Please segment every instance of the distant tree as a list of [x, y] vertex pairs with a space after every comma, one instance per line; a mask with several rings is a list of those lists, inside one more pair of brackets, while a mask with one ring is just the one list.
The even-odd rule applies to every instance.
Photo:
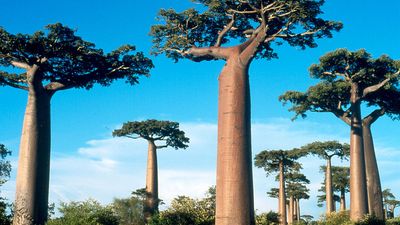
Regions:
[[278, 213], [280, 214], [280, 224], [287, 224], [286, 207], [286, 200], [285, 177], [286, 173], [288, 172], [290, 168], [297, 167], [298, 169], [299, 164], [295, 161], [302, 156], [304, 156], [303, 152], [298, 149], [295, 149], [286, 151], [282, 150], [265, 150], [259, 153], [255, 157], [255, 166], [259, 168], [263, 168], [266, 172], [267, 176], [273, 173], [279, 173], [279, 209]]
[[[11, 165], [9, 161], [5, 159], [7, 156], [11, 154], [11, 150], [10, 152], [3, 144], [0, 144], [0, 187], [9, 179], [11, 170]], [[10, 208], [10, 204], [6, 201], [8, 200], [0, 196], [0, 224], [5, 225], [10, 225], [11, 223], [11, 217], [7, 211]]]
[[[371, 55], [364, 50], [352, 52], [345, 49], [339, 49], [320, 57], [320, 63], [312, 65], [309, 70], [312, 77], [319, 78], [324, 81], [309, 88], [305, 93], [294, 91], [289, 91], [279, 97], [282, 102], [290, 102], [294, 105], [288, 110], [296, 112], [296, 116], [305, 116], [307, 111], [316, 112], [331, 112], [351, 127], [350, 146], [350, 168], [351, 172], [350, 189], [350, 216], [352, 220], [359, 220], [370, 211], [379, 218], [383, 218], [383, 212], [379, 174], [370, 131], [370, 125], [385, 112], [389, 115], [399, 115], [399, 96], [398, 83], [400, 71], [400, 61], [395, 61], [386, 56], [382, 56], [377, 59], [372, 59]], [[370, 106], [379, 107], [363, 119], [361, 117], [361, 102], [365, 102]]]
[[293, 223], [295, 221], [299, 222], [300, 220], [300, 199], [309, 199], [309, 190], [306, 185], [310, 183], [310, 182], [305, 175], [299, 172], [299, 170], [294, 170], [286, 174], [286, 182], [287, 196], [289, 196], [289, 224]]
[[117, 216], [114, 213], [111, 206], [103, 206], [95, 200], [90, 199], [85, 201], [79, 202], [62, 203], [58, 209], [61, 214], [61, 217], [49, 220], [47, 225], [119, 225], [119, 221]]
[[[28, 101], [25, 114], [21, 139], [18, 168], [15, 207], [14, 225], [43, 225], [47, 219], [48, 195], [50, 155], [50, 102], [53, 95], [58, 91], [75, 88], [83, 88], [89, 90], [96, 84], [108, 86], [116, 79], [126, 79], [127, 83], [134, 85], [138, 82], [138, 75], [148, 75], [149, 69], [153, 67], [151, 60], [145, 57], [142, 52], [134, 53], [135, 47], [126, 45], [106, 54], [92, 43], [85, 41], [80, 37], [75, 35], [75, 31], [59, 23], [46, 26], [46, 31], [38, 31], [31, 35], [27, 34], [12, 34], [0, 27], [0, 65], [3, 69], [0, 73], [0, 86], [7, 86], [23, 90], [28, 92]], [[20, 70], [12, 70], [16, 67]]]
[[143, 203], [144, 203], [143, 199], [141, 199], [133, 196], [129, 198], [123, 198], [119, 199], [119, 198], [114, 199], [113, 203], [112, 204], [112, 209], [114, 213], [119, 219], [119, 225], [143, 225], [145, 224], [143, 212]]
[[398, 200], [396, 200], [396, 198], [390, 189], [384, 189], [382, 193], [384, 205], [385, 207], [385, 212], [386, 218], [394, 218], [394, 211], [396, 207], [400, 206], [400, 201]]
[[[177, 149], [184, 149], [188, 147], [187, 143], [189, 142], [189, 138], [185, 137], [185, 133], [179, 129], [179, 124], [176, 122], [152, 120], [147, 120], [145, 121], [141, 121], [127, 122], [123, 124], [122, 128], [113, 131], [113, 136], [122, 137], [126, 137], [134, 139], [142, 138], [148, 141], [147, 177], [146, 178], [146, 199], [144, 205], [144, 214], [146, 221], [158, 211], [159, 200], [158, 197], [158, 180], [157, 149], [160, 149], [170, 147]], [[162, 144], [156, 145], [158, 141]]]
[[337, 157], [341, 159], [349, 158], [349, 150], [350, 148], [348, 144], [342, 144], [337, 141], [331, 141], [321, 142], [317, 141], [306, 145], [302, 147], [302, 151], [303, 150], [313, 155], [315, 155], [325, 160], [326, 160], [325, 180], [326, 206], [326, 213], [328, 214], [335, 211], [335, 205], [333, 197], [333, 192], [334, 194], [332, 179], [331, 161], [332, 157]]
[[[340, 211], [345, 211], [346, 209], [346, 201], [345, 194], [350, 191], [349, 190], [349, 181], [350, 171], [349, 167], [332, 166], [332, 180], [333, 192], [334, 192], [333, 196], [335, 202], [340, 202]], [[319, 195], [318, 198], [318, 203], [321, 203], [326, 201], [326, 194], [325, 180], [324, 182], [323, 180], [321, 188], [317, 191], [324, 193], [323, 195]], [[326, 166], [321, 166], [321, 172], [326, 173]], [[337, 192], [341, 193], [339, 194], [341, 195], [336, 195]]]
[[[341, 23], [326, 20], [319, 18], [324, 0], [291, 0], [287, 1], [275, 0], [231, 0], [227, 1], [213, 0], [196, 0], [193, 2], [202, 5], [179, 13], [172, 9], [162, 9], [159, 13], [160, 24], [152, 26], [150, 33], [153, 37], [153, 54], [163, 54], [176, 61], [185, 58], [198, 62], [221, 59], [227, 61], [219, 77], [219, 117], [217, 179], [217, 225], [223, 224], [254, 225], [254, 212], [251, 163], [250, 116], [250, 97], [248, 71], [252, 60], [258, 58], [264, 58], [268, 59], [276, 57], [272, 47], [273, 43], [280, 44], [286, 41], [289, 45], [303, 48], [317, 46], [315, 39], [332, 36], [332, 31], [337, 31], [341, 29]], [[221, 47], [230, 41], [240, 44], [229, 47]], [[226, 198], [222, 196], [237, 196], [234, 198]]]

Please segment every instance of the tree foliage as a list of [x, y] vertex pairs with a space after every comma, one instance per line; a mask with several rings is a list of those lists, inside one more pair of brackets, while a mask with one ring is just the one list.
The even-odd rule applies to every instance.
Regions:
[[396, 207], [400, 206], [400, 201], [396, 199], [396, 198], [393, 193], [392, 193], [390, 189], [387, 188], [382, 191], [383, 202], [385, 206], [385, 207], [388, 211], [386, 212], [388, 218], [393, 218], [394, 216], [394, 211]]
[[129, 198], [115, 198], [112, 204], [112, 209], [114, 213], [119, 220], [119, 225], [143, 225], [145, 224], [143, 212], [143, 203], [144, 199], [141, 199], [133, 196]]
[[107, 87], [113, 80], [125, 78], [128, 83], [133, 84], [138, 83], [138, 75], [148, 75], [153, 65], [150, 59], [146, 58], [142, 52], [134, 52], [136, 47], [129, 45], [125, 45], [111, 52], [106, 54], [92, 43], [84, 40], [75, 34], [75, 30], [61, 24], [58, 23], [45, 26], [45, 31], [38, 31], [32, 34], [12, 34], [0, 27], [0, 65], [4, 67], [18, 67], [27, 71], [20, 73], [8, 72], [12, 70], [0, 71], [0, 85], [5, 85], [26, 90], [28, 89], [33, 77], [30, 72], [35, 66], [39, 68], [34, 77], [35, 82], [43, 85], [46, 90], [54, 92], [58, 90], [73, 88], [81, 88], [90, 89], [96, 83]]
[[[334, 195], [334, 201], [339, 202], [340, 202], [340, 196], [334, 193], [339, 193], [343, 191], [343, 193], [345, 193], [349, 192], [350, 168], [348, 167], [336, 166], [332, 166], [332, 184]], [[325, 179], [321, 184], [321, 188], [317, 190], [322, 193], [324, 193], [322, 195], [318, 195], [318, 203], [321, 203], [326, 201], [326, 196]], [[326, 166], [321, 166], [320, 172], [325, 173], [326, 171]], [[317, 206], [322, 207], [322, 203]]]
[[393, 119], [399, 118], [400, 106], [400, 92], [398, 88], [399, 80], [400, 62], [392, 59], [385, 55], [373, 60], [370, 54], [363, 50], [352, 52], [346, 49], [338, 49], [338, 50], [328, 53], [320, 58], [320, 63], [311, 65], [309, 69], [311, 77], [323, 80], [316, 85], [310, 87], [306, 92], [292, 91], [288, 91], [278, 98], [285, 104], [289, 102], [293, 105], [289, 110], [295, 113], [294, 119], [299, 116], [306, 117], [307, 111], [314, 112], [330, 112], [345, 121], [351, 117], [350, 96], [351, 84], [357, 84], [360, 91], [360, 97], [359, 101], [365, 102], [368, 106], [373, 106], [381, 108]]
[[267, 174], [268, 175], [272, 174], [270, 173], [275, 173], [279, 171], [279, 164], [283, 162], [285, 172], [287, 172], [290, 168], [295, 169], [299, 169], [300, 165], [296, 160], [301, 157], [307, 155], [304, 152], [299, 149], [293, 149], [291, 150], [265, 150], [259, 153], [255, 156], [255, 166], [260, 167], [258, 168], [263, 168]]
[[[235, 43], [253, 39], [259, 34], [264, 36], [256, 50], [256, 57], [269, 59], [277, 56], [270, 44], [274, 42], [278, 44], [285, 42], [293, 46], [298, 46], [302, 48], [317, 46], [315, 39], [325, 37], [332, 37], [332, 31], [337, 31], [341, 29], [342, 23], [325, 20], [319, 17], [322, 13], [321, 8], [325, 1], [321, 0], [239, 0], [222, 1], [218, 0], [191, 0], [201, 6], [188, 9], [182, 12], [177, 12], [173, 9], [161, 9], [158, 16], [160, 24], [152, 26], [150, 33], [153, 38], [153, 54], [165, 53], [167, 57], [177, 60], [186, 57], [193, 59], [190, 49], [195, 48], [219, 47], [229, 42]], [[208, 60], [219, 58], [215, 55], [208, 54], [204, 59]]]
[[47, 225], [118, 225], [119, 223], [118, 217], [115, 215], [111, 207], [112, 206], [103, 206], [95, 200], [89, 199], [90, 200], [79, 202], [62, 203], [58, 209], [62, 216], [58, 218], [50, 220]]
[[152, 141], [161, 141], [165, 142], [165, 145], [157, 146], [157, 148], [166, 147], [172, 147], [176, 149], [182, 148], [184, 149], [188, 147], [187, 143], [189, 142], [189, 138], [185, 137], [185, 133], [179, 129], [179, 123], [175, 122], [168, 121], [150, 120], [142, 121], [127, 122], [123, 124], [122, 128], [113, 131], [113, 136], [123, 137], [127, 137], [135, 139], [137, 138], [141, 138]]
[[160, 212], [159, 215], [154, 216], [148, 225], [213, 225], [215, 220], [215, 187], [211, 187], [206, 194], [206, 197], [202, 199], [195, 199], [185, 196], [179, 196], [172, 200], [170, 207], [166, 210]]
[[318, 141], [311, 143], [300, 148], [307, 153], [318, 156], [319, 157], [327, 160], [335, 156], [339, 157], [341, 159], [346, 159], [349, 157], [350, 153], [350, 148], [349, 144], [346, 143], [342, 144], [337, 141], [329, 141], [323, 142]]
[[[7, 181], [10, 175], [11, 170], [11, 166], [10, 162], [5, 159], [7, 156], [11, 154], [11, 150], [10, 152], [3, 144], [0, 144], [0, 187]], [[11, 216], [8, 211], [9, 210], [11, 206], [7, 201], [8, 200], [0, 196], [0, 224], [7, 225], [11, 224]]]

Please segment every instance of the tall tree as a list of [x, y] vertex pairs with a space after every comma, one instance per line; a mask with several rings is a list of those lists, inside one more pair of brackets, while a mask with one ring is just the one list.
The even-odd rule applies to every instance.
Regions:
[[310, 183], [310, 182], [305, 175], [299, 172], [300, 168], [296, 169], [286, 174], [286, 183], [287, 195], [289, 198], [289, 210], [290, 210], [288, 219], [288, 223], [291, 224], [296, 220], [299, 221], [300, 219], [300, 207], [299, 203], [300, 199], [308, 199], [309, 197], [308, 192], [309, 194], [309, 189], [305, 186]]
[[278, 173], [279, 179], [279, 204], [280, 224], [284, 225], [287, 223], [286, 206], [286, 195], [285, 180], [286, 174], [290, 168], [299, 168], [300, 166], [298, 162], [296, 162], [297, 159], [304, 155], [303, 152], [298, 149], [287, 150], [289, 151], [281, 150], [265, 150], [259, 153], [255, 157], [255, 164], [258, 168], [262, 168], [266, 171], [267, 176], [273, 173]]
[[325, 160], [326, 160], [325, 182], [326, 204], [326, 213], [329, 214], [335, 210], [335, 203], [333, 197], [334, 189], [333, 191], [332, 172], [331, 167], [332, 167], [331, 163], [332, 157], [337, 157], [341, 159], [348, 157], [349, 153], [349, 149], [350, 149], [348, 144], [342, 144], [337, 141], [331, 141], [321, 142], [317, 141], [306, 145], [302, 147], [302, 151], [303, 150], [313, 155], [315, 155]]
[[144, 215], [147, 222], [151, 216], [158, 211], [159, 200], [158, 195], [158, 180], [157, 149], [160, 149], [170, 147], [177, 149], [184, 149], [188, 147], [187, 143], [189, 142], [189, 138], [185, 137], [185, 133], [179, 129], [179, 125], [177, 122], [153, 120], [148, 120], [144, 121], [125, 122], [122, 127], [113, 131], [113, 136], [121, 137], [125, 137], [133, 139], [144, 138], [148, 143], [147, 173], [146, 180], [146, 199], [144, 205]]
[[[350, 191], [349, 190], [349, 181], [350, 171], [349, 167], [334, 166], [333, 165], [331, 169], [332, 171], [332, 181], [334, 201], [336, 201], [340, 203], [340, 211], [345, 211], [346, 209], [346, 199], [345, 194]], [[326, 194], [325, 180], [324, 182], [323, 180], [321, 188], [317, 191], [324, 193], [323, 195], [319, 195], [318, 198], [318, 202], [321, 203], [325, 201], [326, 201]], [[321, 166], [321, 171], [326, 174], [326, 166]], [[337, 192], [339, 192], [339, 195], [336, 195]]]
[[[250, 94], [248, 70], [253, 59], [258, 58], [272, 58], [277, 57], [272, 48], [273, 42], [278, 44], [285, 42], [292, 46], [298, 46], [303, 49], [307, 47], [317, 47], [315, 39], [332, 36], [332, 31], [338, 31], [342, 27], [341, 23], [326, 20], [319, 18], [324, 0], [231, 0], [227, 1], [215, 0], [193, 0], [193, 2], [202, 5], [198, 9], [192, 8], [179, 13], [172, 9], [159, 11], [160, 24], [152, 26], [150, 33], [153, 37], [153, 54], [163, 54], [176, 61], [187, 58], [196, 62], [221, 59], [226, 61], [224, 67], [219, 76], [218, 135], [217, 184], [217, 196], [216, 225], [223, 225], [233, 224], [242, 225], [254, 225], [254, 206], [252, 180], [250, 125]], [[222, 46], [230, 41], [240, 44], [228, 47]]]
[[396, 198], [392, 192], [390, 191], [392, 190], [385, 188], [382, 193], [384, 205], [385, 207], [385, 214], [386, 218], [394, 218], [394, 211], [396, 207], [400, 206], [400, 201], [398, 200], [396, 200]]
[[[350, 126], [350, 169], [351, 173], [350, 190], [350, 214], [351, 220], [360, 220], [369, 210], [379, 218], [383, 218], [382, 199], [375, 196], [381, 195], [379, 175], [375, 154], [373, 151], [372, 141], [366, 144], [363, 132], [364, 128], [363, 121], [371, 117], [375, 117], [379, 110], [375, 110], [361, 121], [361, 103], [365, 101], [368, 105], [381, 107], [390, 105], [389, 109], [395, 109], [394, 104], [393, 96], [398, 96], [398, 83], [400, 71], [400, 63], [384, 55], [376, 59], [372, 59], [371, 55], [364, 50], [359, 50], [352, 53], [346, 49], [338, 49], [338, 50], [328, 53], [320, 58], [320, 63], [312, 65], [309, 70], [312, 77], [319, 78], [325, 81], [314, 86], [310, 87], [306, 93], [294, 91], [289, 91], [280, 97], [280, 101], [293, 103], [293, 107], [288, 110], [296, 112], [296, 117], [300, 115], [304, 117], [307, 111], [322, 112], [330, 112]], [[368, 189], [367, 186], [367, 180], [366, 176], [368, 176]], [[364, 149], [364, 145], [369, 147]]]
[[[47, 219], [50, 157], [50, 101], [53, 95], [59, 91], [74, 88], [84, 88], [89, 90], [96, 84], [108, 87], [115, 79], [126, 79], [127, 83], [134, 85], [138, 82], [138, 75], [148, 75], [149, 69], [153, 67], [152, 62], [140, 52], [134, 53], [135, 48], [129, 45], [123, 46], [105, 55], [101, 49], [96, 48], [94, 44], [86, 41], [76, 35], [74, 30], [58, 23], [46, 26], [46, 31], [38, 31], [31, 35], [27, 34], [12, 34], [0, 27], [0, 65], [11, 70], [0, 71], [0, 85], [14, 87], [28, 92], [28, 102], [26, 108], [20, 145], [14, 215], [13, 225], [43, 225]], [[21, 70], [13, 70], [14, 67], [22, 69], [23, 73], [16, 73]]]
[[[0, 187], [6, 182], [10, 176], [11, 169], [11, 165], [9, 161], [5, 158], [12, 153], [8, 150], [5, 145], [1, 144], [0, 145]], [[10, 205], [7, 203], [7, 199], [0, 197], [0, 224], [7, 225], [11, 224], [11, 219], [9, 214], [8, 216], [7, 210]]]

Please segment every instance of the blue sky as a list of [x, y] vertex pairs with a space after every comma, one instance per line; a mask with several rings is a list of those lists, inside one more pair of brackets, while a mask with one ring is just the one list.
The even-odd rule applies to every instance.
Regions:
[[[150, 78], [142, 77], [139, 85], [129, 86], [123, 82], [116, 82], [110, 88], [96, 87], [91, 90], [69, 90], [57, 93], [52, 100], [52, 162], [50, 200], [55, 202], [86, 199], [90, 196], [108, 204], [115, 197], [127, 197], [131, 191], [145, 186], [146, 142], [112, 138], [110, 132], [128, 120], [156, 119], [178, 121], [191, 139], [190, 147], [185, 151], [177, 151], [170, 149], [160, 151], [160, 197], [168, 203], [175, 196], [183, 194], [201, 198], [208, 186], [215, 184], [216, 133], [217, 111], [217, 78], [223, 62], [208, 62], [198, 63], [183, 61], [176, 64], [162, 56], [152, 57], [155, 67]], [[265, 149], [288, 149], [318, 140], [337, 140], [348, 142], [349, 128], [331, 114], [311, 114], [304, 120], [290, 121], [292, 114], [277, 101], [278, 96], [288, 90], [303, 90], [318, 81], [309, 78], [307, 68], [326, 52], [343, 47], [353, 50], [364, 48], [375, 57], [386, 54], [396, 59], [400, 59], [400, 48], [398, 42], [400, 31], [398, 20], [400, 13], [400, 2], [395, 0], [374, 1], [370, 0], [327, 0], [324, 8], [326, 18], [343, 21], [344, 29], [332, 38], [317, 41], [320, 47], [303, 51], [283, 45], [276, 48], [279, 58], [271, 61], [259, 60], [253, 62], [250, 72], [253, 133], [253, 155]], [[108, 52], [124, 44], [135, 44], [138, 50], [148, 53], [152, 43], [148, 33], [160, 8], [174, 8], [181, 10], [194, 6], [189, 0], [162, 0], [140, 1], [124, 0], [104, 1], [75, 0], [43, 1], [26, 1], [1, 1], [0, 26], [13, 33], [31, 33], [51, 23], [60, 22], [78, 30], [77, 34]], [[2, 194], [12, 200], [14, 196], [16, 163], [23, 116], [27, 96], [25, 92], [1, 86], [0, 97], [1, 118], [0, 142], [5, 144], [12, 150], [13, 174], [10, 181], [3, 187]], [[397, 160], [400, 156], [399, 123], [382, 117], [373, 125], [373, 129], [383, 186], [390, 188], [400, 199], [400, 176], [397, 172]], [[272, 179], [266, 178], [262, 170], [254, 168], [256, 207], [260, 211], [276, 209], [277, 201], [266, 197], [267, 190], [276, 185]], [[311, 180], [311, 195], [315, 196], [322, 177], [317, 166], [324, 163], [315, 158], [303, 159], [306, 174]], [[318, 217], [324, 210], [316, 207], [316, 201], [313, 196], [309, 201], [304, 201], [303, 212]]]

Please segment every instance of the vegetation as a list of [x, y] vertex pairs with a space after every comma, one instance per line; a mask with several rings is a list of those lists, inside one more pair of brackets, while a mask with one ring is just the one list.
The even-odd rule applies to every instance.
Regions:
[[[10, 152], [3, 144], [0, 144], [0, 187], [6, 182], [10, 176], [11, 166], [10, 162], [5, 159], [7, 156], [11, 154], [11, 150]], [[11, 224], [11, 216], [8, 211], [10, 209], [10, 205], [5, 198], [1, 197], [0, 198], [0, 224], [4, 225], [8, 225]]]
[[331, 163], [332, 157], [337, 157], [341, 159], [347, 158], [349, 155], [349, 144], [341, 144], [336, 141], [328, 141], [326, 142], [314, 142], [306, 145], [302, 147], [302, 150], [310, 154], [315, 155], [325, 160], [326, 160], [325, 181], [325, 185], [326, 191], [325, 189], [326, 201], [326, 213], [328, 214], [335, 211], [334, 194], [332, 178], [332, 171], [331, 167], [332, 167]]
[[0, 66], [4, 69], [0, 71], [0, 86], [8, 86], [28, 92], [28, 97], [21, 139], [14, 214], [14, 223], [28, 225], [43, 225], [47, 219], [50, 163], [50, 102], [55, 93], [66, 89], [79, 88], [90, 89], [96, 84], [108, 87], [114, 80], [121, 79], [132, 85], [138, 83], [139, 75], [148, 75], [150, 70], [153, 66], [152, 62], [140, 52], [134, 53], [135, 47], [128, 45], [123, 46], [107, 54], [93, 44], [76, 35], [74, 30], [58, 23], [46, 26], [46, 31], [38, 31], [31, 35], [25, 34], [12, 34], [0, 27]]
[[[370, 211], [379, 218], [383, 220], [383, 210], [379, 174], [370, 131], [365, 123], [375, 121], [384, 111], [389, 110], [395, 115], [399, 105], [398, 100], [399, 92], [397, 88], [400, 72], [400, 63], [384, 55], [376, 59], [372, 58], [370, 54], [363, 50], [352, 52], [346, 49], [339, 49], [321, 56], [319, 64], [310, 65], [310, 76], [323, 80], [316, 85], [309, 88], [305, 93], [294, 91], [288, 91], [279, 98], [285, 103], [290, 101], [293, 105], [289, 110], [295, 112], [296, 116], [306, 117], [306, 111], [317, 112], [330, 112], [350, 126], [351, 135], [350, 142], [350, 206], [351, 218], [355, 221], [360, 219]], [[361, 114], [361, 106], [364, 101], [370, 106], [380, 107], [362, 119]]]
[[[316, 39], [326, 37], [332, 37], [332, 31], [339, 31], [342, 27], [342, 23], [321, 19], [323, 1], [313, 0], [290, 0], [286, 1], [276, 0], [236, 1], [205, 0], [195, 0], [194, 3], [201, 4], [201, 11], [194, 8], [188, 9], [182, 12], [177, 12], [173, 9], [162, 9], [159, 13], [160, 24], [152, 26], [150, 34], [153, 38], [153, 54], [163, 54], [176, 61], [186, 58], [196, 62], [214, 60], [222, 60], [226, 61], [223, 69], [219, 76], [218, 142], [217, 183], [218, 207], [216, 224], [254, 225], [254, 206], [251, 161], [251, 139], [250, 135], [251, 125], [249, 76], [248, 72], [253, 59], [262, 58], [270, 59], [278, 57], [272, 47], [274, 43], [280, 44], [285, 42], [292, 46], [297, 46], [303, 49], [307, 47], [317, 47]], [[224, 196], [237, 196], [234, 201]], [[237, 45], [227, 47], [228, 41]]]
[[[148, 149], [147, 170], [146, 187], [145, 191], [146, 197], [143, 210], [146, 221], [148, 221], [158, 210], [159, 201], [158, 194], [158, 174], [157, 151], [159, 149], [170, 147], [177, 149], [186, 149], [188, 146], [189, 138], [185, 137], [185, 133], [179, 129], [179, 123], [175, 122], [152, 120], [147, 120], [145, 121], [141, 121], [127, 122], [123, 124], [122, 128], [113, 131], [113, 136], [122, 137], [126, 137], [134, 139], [142, 138], [148, 141]], [[161, 144], [156, 144], [157, 142], [161, 142]]]
[[[333, 166], [332, 169], [332, 183], [334, 195], [334, 201], [340, 202], [340, 211], [345, 211], [346, 209], [346, 199], [345, 194], [350, 191], [349, 190], [349, 183], [350, 171], [349, 167], [345, 167]], [[324, 193], [323, 195], [319, 195], [318, 198], [318, 203], [322, 203], [322, 202], [326, 201], [326, 193], [325, 182], [324, 180], [321, 187], [318, 191]], [[326, 173], [326, 168], [325, 166], [321, 166], [321, 171], [325, 173]], [[339, 195], [334, 194], [339, 192]], [[319, 204], [318, 206], [322, 207], [323, 206]]]
[[295, 161], [306, 154], [299, 149], [293, 149], [288, 151], [280, 150], [265, 150], [259, 153], [255, 157], [255, 167], [263, 168], [267, 175], [269, 175], [272, 173], [279, 173], [279, 208], [278, 212], [280, 216], [280, 223], [285, 225], [287, 220], [286, 207], [286, 190], [285, 185], [286, 173], [293, 169], [295, 170], [299, 168], [300, 164]]

